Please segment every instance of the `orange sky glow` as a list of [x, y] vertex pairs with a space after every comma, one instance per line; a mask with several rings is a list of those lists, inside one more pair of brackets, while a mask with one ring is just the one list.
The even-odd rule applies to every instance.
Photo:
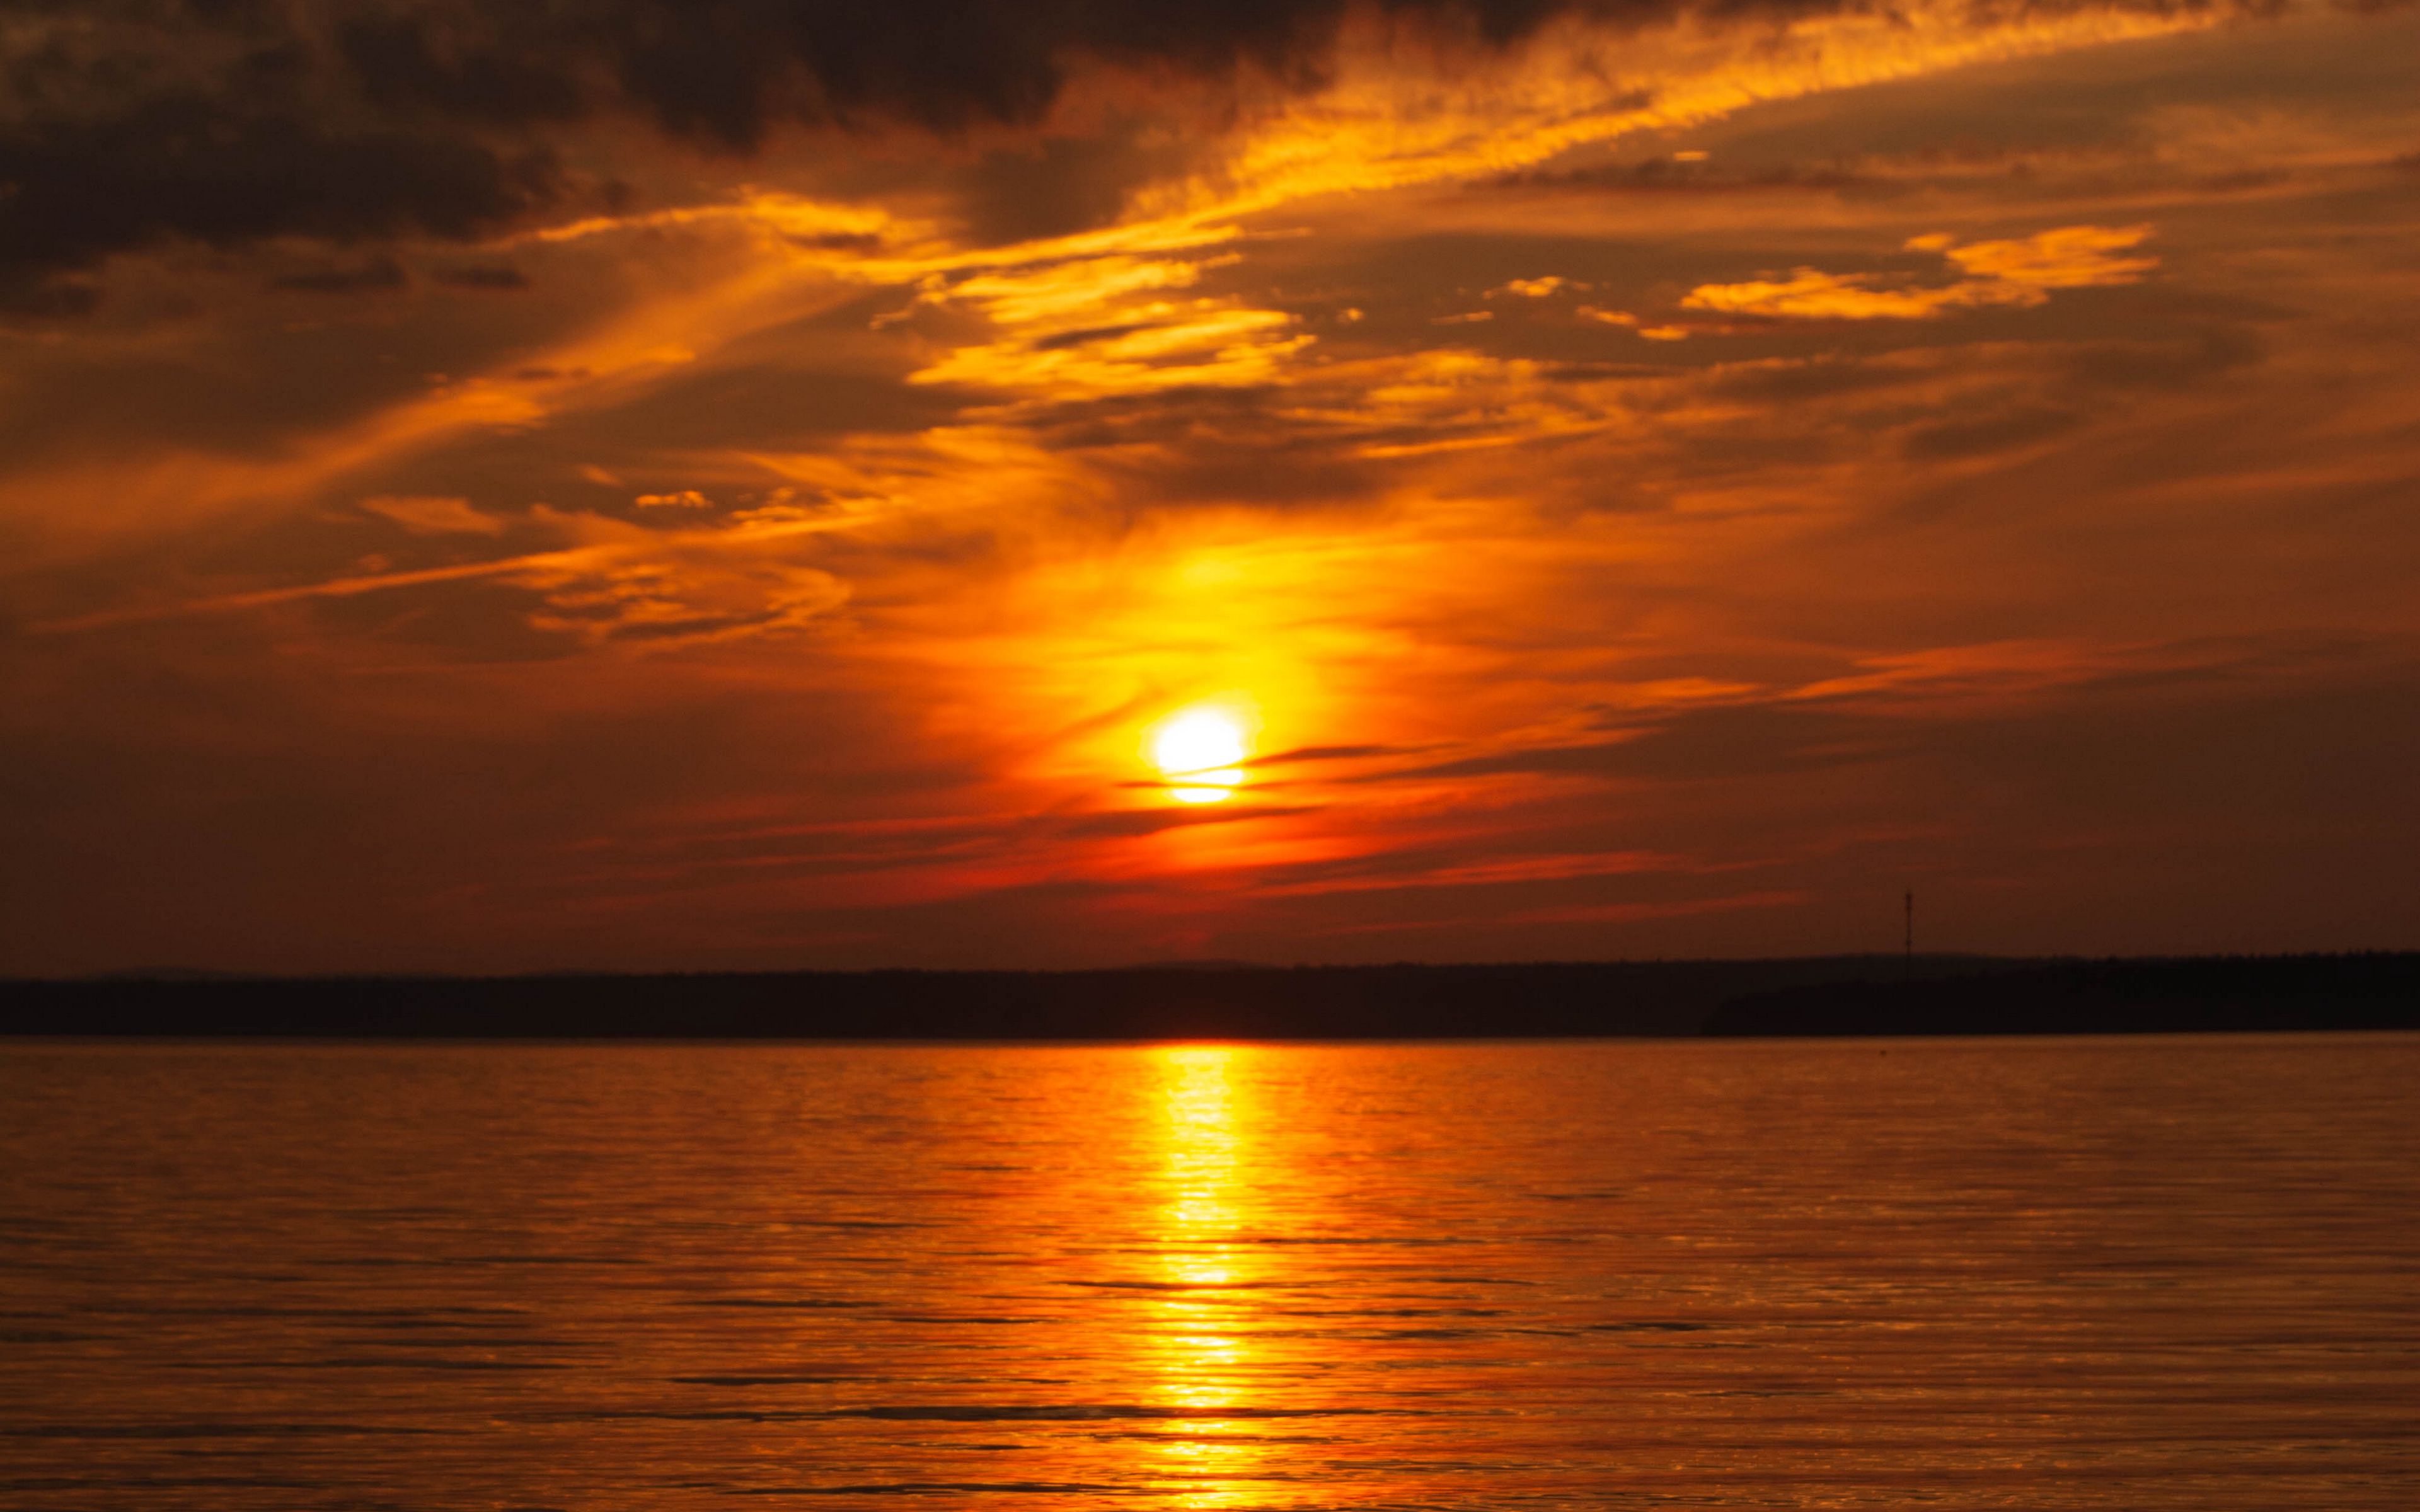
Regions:
[[[2420, 13], [2406, 6], [1781, 7], [1308, 6], [1279, 33], [1056, 34], [983, 6], [907, 8], [1036, 32], [1025, 72], [974, 43], [856, 70], [809, 7], [751, 118], [724, 122], [617, 54], [546, 77], [551, 43], [446, 0], [169, 23], [140, 6], [44, 8], [1, 39], [0, 372], [0, 971], [674, 968], [1770, 955], [1894, 949], [1906, 887], [1931, 949], [2097, 952], [2420, 947]], [[329, 161], [271, 182], [271, 126]]]

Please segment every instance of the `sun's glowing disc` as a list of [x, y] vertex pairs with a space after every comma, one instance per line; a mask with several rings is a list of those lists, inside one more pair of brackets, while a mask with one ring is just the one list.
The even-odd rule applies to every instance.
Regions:
[[1198, 708], [1174, 715], [1159, 726], [1151, 741], [1151, 759], [1170, 783], [1169, 795], [1180, 802], [1195, 804], [1217, 802], [1229, 798], [1247, 777], [1241, 764], [1249, 753], [1249, 741], [1242, 723], [1232, 714], [1218, 708]]
[[1162, 772], [1173, 778], [1239, 764], [1247, 752], [1247, 744], [1241, 726], [1231, 715], [1217, 709], [1195, 709], [1172, 717], [1160, 726], [1153, 741], [1153, 756]]

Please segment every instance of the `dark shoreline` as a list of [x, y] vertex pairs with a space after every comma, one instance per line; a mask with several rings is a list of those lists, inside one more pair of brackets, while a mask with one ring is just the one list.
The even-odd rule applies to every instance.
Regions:
[[362, 1039], [1301, 1040], [1922, 1035], [2420, 1028], [2420, 951], [2331, 955], [2028, 960], [1945, 956], [1866, 956], [1770, 960], [1287, 967], [1178, 966], [1066, 972], [913, 971], [296, 979], [147, 978], [0, 982], [0, 1036]]

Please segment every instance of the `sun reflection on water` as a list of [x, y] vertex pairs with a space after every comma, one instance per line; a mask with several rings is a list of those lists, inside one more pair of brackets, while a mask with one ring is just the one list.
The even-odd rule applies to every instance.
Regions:
[[1255, 1196], [1243, 1070], [1253, 1051], [1241, 1045], [1189, 1044], [1156, 1047], [1151, 1052], [1158, 1084], [1164, 1192], [1155, 1236], [1158, 1271], [1146, 1334], [1161, 1400], [1171, 1407], [1201, 1410], [1202, 1419], [1173, 1418], [1152, 1443], [1159, 1461], [1156, 1468], [1182, 1507], [1233, 1507], [1257, 1500], [1254, 1473], [1265, 1453], [1252, 1421], [1226, 1415], [1255, 1405], [1250, 1389], [1261, 1351], [1252, 1336], [1238, 1328], [1240, 1303], [1266, 1285], [1265, 1268], [1243, 1236]]

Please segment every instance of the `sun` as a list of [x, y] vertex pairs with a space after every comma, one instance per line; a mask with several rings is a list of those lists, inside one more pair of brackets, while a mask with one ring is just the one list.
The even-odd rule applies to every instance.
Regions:
[[1163, 721], [1154, 733], [1150, 744], [1151, 760], [1169, 782], [1169, 795], [1180, 802], [1196, 804], [1218, 802], [1233, 796], [1247, 776], [1242, 764], [1249, 754], [1249, 742], [1243, 721], [1229, 710], [1205, 706], [1181, 711]]

